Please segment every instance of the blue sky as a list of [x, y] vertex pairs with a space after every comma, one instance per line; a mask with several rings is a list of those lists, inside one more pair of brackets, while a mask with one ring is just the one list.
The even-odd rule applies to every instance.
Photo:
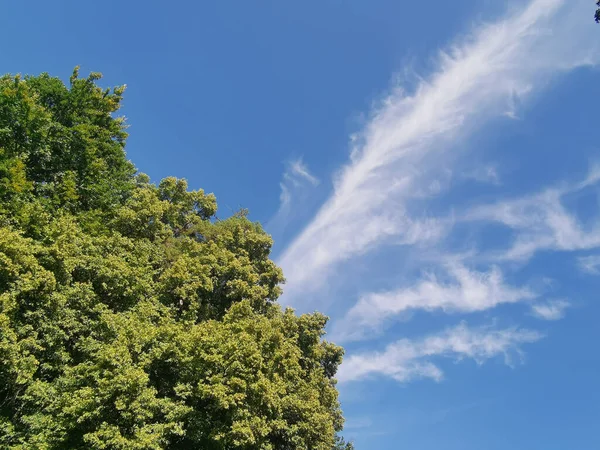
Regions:
[[281, 302], [303, 312], [318, 309], [330, 315], [329, 337], [347, 348], [346, 360], [339, 373], [341, 398], [347, 421], [346, 434], [360, 449], [463, 450], [600, 449], [600, 352], [600, 298], [600, 155], [597, 135], [600, 47], [600, 30], [593, 22], [593, 0], [471, 0], [414, 2], [338, 0], [236, 2], [225, 0], [197, 2], [9, 2], [0, 17], [1, 72], [37, 74], [43, 70], [67, 79], [75, 65], [105, 74], [105, 85], [128, 84], [124, 110], [131, 127], [127, 153], [137, 166], [156, 180], [174, 174], [217, 195], [222, 218], [244, 206], [275, 238], [274, 256], [289, 279]]

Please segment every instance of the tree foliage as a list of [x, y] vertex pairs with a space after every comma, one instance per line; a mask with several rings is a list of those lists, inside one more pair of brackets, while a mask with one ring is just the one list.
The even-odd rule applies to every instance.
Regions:
[[290, 310], [282, 311], [276, 302], [283, 279], [281, 270], [269, 259], [272, 239], [242, 212], [226, 220], [215, 220], [216, 197], [201, 190], [189, 190], [185, 180], [168, 177], [155, 186], [127, 160], [124, 150], [127, 134], [124, 119], [116, 116], [125, 88], [100, 89], [97, 72], [81, 79], [76, 69], [68, 85], [46, 74], [34, 77], [6, 76], [0, 78], [0, 448], [15, 449], [297, 449], [324, 450], [352, 448], [337, 436], [343, 421], [338, 402], [334, 376], [342, 357], [342, 349], [322, 339], [327, 318], [319, 314], [297, 316]]
[[600, 23], [600, 0], [598, 0], [596, 3], [599, 8], [597, 9], [595, 13], [595, 17], [596, 23]]

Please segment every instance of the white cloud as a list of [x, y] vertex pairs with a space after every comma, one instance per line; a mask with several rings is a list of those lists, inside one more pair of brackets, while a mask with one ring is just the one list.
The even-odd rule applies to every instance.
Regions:
[[565, 316], [565, 311], [570, 305], [570, 303], [564, 300], [552, 300], [545, 303], [536, 304], [532, 306], [532, 314], [538, 318], [544, 320], [548, 320], [552, 321], [561, 319]]
[[288, 169], [284, 175], [284, 179], [291, 181], [295, 185], [301, 184], [301, 180], [307, 180], [311, 185], [316, 186], [319, 184], [319, 180], [315, 176], [311, 174], [308, 168], [301, 159], [297, 159], [289, 164]]
[[496, 166], [492, 165], [488, 165], [486, 166], [480, 166], [473, 170], [466, 172], [464, 175], [465, 178], [472, 179], [478, 182], [483, 183], [487, 183], [495, 185], [500, 185], [500, 178]]
[[594, 275], [600, 275], [600, 255], [589, 255], [591, 256], [579, 257], [578, 262], [579, 267], [583, 272]]
[[479, 272], [469, 269], [462, 264], [450, 263], [446, 267], [450, 280], [441, 280], [432, 273], [413, 286], [383, 293], [371, 293], [362, 297], [343, 319], [334, 323], [332, 333], [335, 341], [359, 340], [377, 335], [391, 319], [411, 310], [434, 311], [438, 310], [448, 313], [472, 313], [487, 310], [504, 303], [514, 303], [534, 299], [538, 294], [527, 288], [510, 286], [505, 283], [502, 273], [498, 267], [493, 267], [489, 272]]
[[587, 226], [581, 223], [576, 216], [563, 205], [563, 199], [565, 195], [577, 192], [594, 185], [600, 181], [600, 171], [599, 167], [594, 167], [586, 179], [575, 184], [551, 188], [540, 193], [511, 200], [499, 202], [474, 208], [465, 215], [464, 220], [471, 221], [488, 221], [500, 223], [514, 230], [516, 236], [510, 248], [501, 254], [495, 254], [494, 258], [509, 260], [526, 260], [533, 256], [536, 252], [545, 250], [564, 251], [571, 251], [589, 249], [600, 247], [600, 226], [597, 222]]
[[292, 192], [296, 192], [311, 186], [315, 187], [321, 182], [313, 175], [310, 172], [307, 166], [301, 159], [297, 159], [286, 164], [286, 168], [284, 172], [280, 186], [281, 190], [280, 199], [280, 210], [289, 206], [292, 199]]
[[408, 382], [415, 379], [429, 378], [439, 382], [443, 377], [443, 371], [430, 360], [435, 357], [443, 357], [459, 360], [470, 358], [481, 364], [492, 357], [503, 356], [506, 364], [511, 365], [513, 361], [513, 355], [522, 356], [520, 345], [537, 341], [543, 337], [539, 332], [515, 328], [496, 330], [488, 328], [471, 329], [463, 322], [459, 326], [447, 330], [439, 334], [429, 336], [417, 341], [403, 339], [391, 344], [382, 352], [370, 352], [348, 356], [342, 365], [338, 374], [338, 381], [343, 382], [356, 381], [376, 377], [389, 377], [400, 382]]
[[507, 103], [525, 99], [545, 87], [554, 75], [594, 61], [597, 55], [589, 49], [597, 40], [597, 29], [582, 23], [581, 18], [587, 14], [590, 6], [586, 0], [534, 0], [517, 13], [495, 23], [481, 27], [440, 55], [438, 69], [428, 80], [424, 80], [411, 95], [397, 88], [385, 100], [352, 143], [351, 161], [339, 174], [335, 181], [334, 191], [315, 217], [285, 251], [279, 260], [288, 281], [282, 301], [308, 310], [315, 306], [300, 301], [300, 294], [321, 287], [338, 265], [371, 250], [392, 238], [395, 243], [414, 244], [434, 241], [443, 235], [444, 227], [434, 219], [415, 216], [412, 208], [416, 193], [426, 191], [456, 156], [465, 137], [491, 119], [501, 117], [506, 111]]
[[289, 206], [290, 202], [291, 202], [292, 198], [290, 191], [287, 185], [283, 183], [280, 183], [280, 187], [281, 191], [280, 196], [280, 209]]
[[306, 198], [309, 192], [320, 183], [319, 179], [311, 173], [307, 165], [300, 158], [287, 163], [280, 185], [280, 203], [278, 211], [269, 221], [266, 226], [266, 229], [273, 233], [280, 233], [294, 215], [293, 206], [294, 202], [297, 204], [302, 203]]

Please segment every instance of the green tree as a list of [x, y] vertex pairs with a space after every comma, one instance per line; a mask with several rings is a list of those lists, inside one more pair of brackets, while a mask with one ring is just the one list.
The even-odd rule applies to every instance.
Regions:
[[596, 3], [597, 6], [599, 6], [595, 13], [595, 19], [596, 23], [600, 23], [600, 0], [598, 0]]
[[216, 220], [216, 197], [201, 190], [189, 190], [185, 180], [168, 177], [155, 186], [144, 174], [139, 174], [125, 156], [126, 126], [122, 118], [116, 116], [125, 88], [104, 89], [98, 88], [99, 73], [80, 78], [76, 69], [68, 85], [46, 74], [34, 77], [6, 76], [0, 78], [0, 449], [157, 449], [324, 450], [353, 448], [337, 436], [343, 425], [334, 376], [343, 354], [342, 349], [322, 339], [327, 318], [317, 313], [298, 316], [276, 304], [284, 276], [269, 257], [272, 240], [244, 211], [226, 220]]
[[345, 441], [342, 437], [338, 436], [335, 438], [334, 449], [335, 450], [354, 450], [354, 445], [350, 442]]

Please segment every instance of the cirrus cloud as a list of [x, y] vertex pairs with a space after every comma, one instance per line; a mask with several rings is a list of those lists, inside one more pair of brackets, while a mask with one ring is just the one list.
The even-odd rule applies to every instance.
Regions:
[[486, 360], [503, 355], [506, 365], [513, 365], [516, 356], [522, 359], [523, 353], [519, 346], [523, 344], [536, 342], [543, 337], [540, 333], [526, 329], [512, 328], [497, 330], [486, 327], [471, 329], [464, 322], [457, 326], [419, 340], [402, 339], [389, 345], [381, 352], [369, 352], [351, 355], [343, 364], [338, 375], [338, 381], [343, 382], [356, 381], [376, 377], [388, 377], [400, 382], [407, 382], [417, 379], [428, 378], [439, 382], [443, 377], [443, 372], [431, 359], [443, 357], [456, 360], [469, 359], [475, 360], [479, 364], [483, 364]]
[[307, 310], [314, 306], [306, 302], [306, 290], [318, 290], [339, 266], [391, 241], [406, 245], [429, 244], [444, 236], [444, 226], [439, 224], [435, 233], [423, 224], [435, 223], [435, 218], [418, 216], [420, 193], [428, 190], [460, 154], [468, 137], [491, 120], [505, 117], [506, 109], [518, 99], [520, 104], [544, 89], [558, 75], [597, 61], [598, 54], [590, 28], [574, 25], [574, 15], [585, 14], [588, 6], [585, 0], [533, 0], [524, 8], [494, 23], [483, 25], [439, 55], [437, 69], [411, 93], [396, 87], [373, 113], [361, 131], [353, 137], [350, 162], [335, 177], [333, 192], [312, 220], [282, 254], [278, 262], [283, 268], [288, 281], [283, 299], [285, 303]]

